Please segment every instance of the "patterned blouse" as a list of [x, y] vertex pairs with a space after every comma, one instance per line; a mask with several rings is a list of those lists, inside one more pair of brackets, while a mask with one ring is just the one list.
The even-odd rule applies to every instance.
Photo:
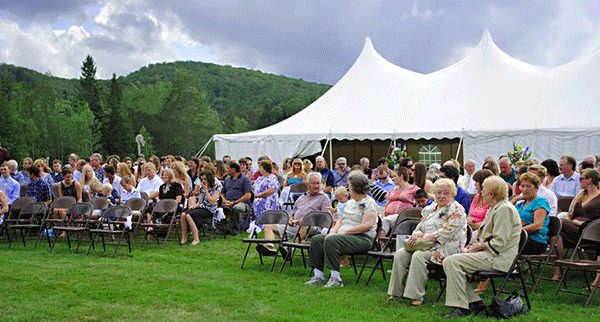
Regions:
[[254, 213], [257, 221], [264, 211], [269, 210], [274, 210], [279, 209], [278, 196], [279, 182], [276, 176], [272, 174], [268, 176], [259, 176], [255, 182], [253, 186], [253, 191], [255, 196], [261, 193], [270, 189], [272, 189], [276, 192], [265, 198], [255, 198], [253, 204]]
[[387, 195], [387, 206], [385, 216], [393, 215], [401, 213], [404, 210], [411, 207], [415, 204], [415, 192], [420, 189], [415, 185], [410, 185], [405, 188], [401, 190], [397, 187], [390, 190]]
[[457, 201], [452, 201], [449, 205], [439, 208], [435, 202], [431, 205], [424, 208], [422, 212], [422, 217], [421, 221], [414, 230], [413, 235], [422, 236], [434, 234], [438, 242], [430, 249], [433, 251], [431, 259], [432, 262], [440, 264], [445, 257], [461, 252], [466, 242], [466, 216], [463, 208]]
[[[208, 210], [212, 213], [214, 214], [217, 210], [218, 202], [213, 203], [215, 204], [210, 204], [203, 188], [200, 188], [199, 200], [201, 200], [200, 208], [204, 208]], [[209, 195], [213, 195], [215, 191], [218, 191], [219, 195], [221, 190], [219, 185], [215, 185], [215, 186], [209, 189]]]

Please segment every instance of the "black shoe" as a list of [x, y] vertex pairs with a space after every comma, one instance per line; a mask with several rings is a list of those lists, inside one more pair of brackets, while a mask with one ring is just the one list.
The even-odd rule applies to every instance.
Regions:
[[454, 308], [456, 309], [452, 312], [444, 315], [443, 318], [451, 318], [462, 317], [467, 316], [471, 314], [471, 312], [469, 309], [459, 308]]
[[469, 303], [469, 309], [473, 315], [476, 315], [480, 313], [485, 311], [487, 306], [486, 305], [482, 300], [478, 300], [480, 301], [477, 301]]
[[261, 244], [260, 244], [256, 246], [256, 248], [257, 252], [263, 256], [274, 256], [276, 253], [276, 251], [274, 251], [270, 250], [263, 245]]

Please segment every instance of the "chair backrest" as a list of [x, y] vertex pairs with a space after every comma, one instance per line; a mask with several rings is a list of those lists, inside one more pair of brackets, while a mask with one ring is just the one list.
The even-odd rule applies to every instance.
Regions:
[[125, 206], [129, 207], [132, 211], [136, 211], [143, 212], [146, 206], [146, 200], [142, 198], [130, 198], [125, 204]]
[[519, 243], [518, 254], [516, 258], [515, 259], [515, 264], [516, 262], [516, 261], [519, 257], [524, 249], [528, 239], [528, 233], [524, 230], [522, 229], [521, 231]]
[[559, 235], [562, 229], [562, 222], [559, 217], [554, 216], [549, 217], [548, 231], [547, 233], [548, 243], [550, 243], [551, 239], [554, 237]]
[[154, 207], [152, 212], [155, 213], [174, 213], [177, 211], [177, 207], [178, 205], [176, 200], [172, 199], [162, 199], [158, 201], [158, 202]]
[[34, 202], [26, 204], [20, 211], [19, 214], [19, 220], [24, 219], [28, 219], [32, 221], [37, 219], [39, 220], [44, 219], [47, 213], [48, 209], [47, 205], [43, 202]]
[[584, 229], [581, 236], [581, 240], [583, 240], [596, 243], [600, 243], [600, 219], [596, 219], [596, 220], [591, 221]]
[[81, 215], [85, 217], [87, 217], [91, 216], [94, 210], [93, 204], [85, 202], [87, 203], [75, 203], [70, 206], [67, 210], [67, 216], [72, 217], [70, 216], [77, 215]]
[[308, 187], [306, 182], [299, 182], [292, 184], [290, 187], [290, 193], [304, 193], [308, 191]]
[[412, 208], [408, 208], [404, 209], [398, 216], [401, 223], [405, 218], [412, 218], [421, 219], [422, 217], [422, 208], [420, 207], [410, 207]]
[[53, 209], [67, 209], [76, 202], [75, 198], [71, 196], [61, 196], [63, 197], [59, 197], [52, 202], [50, 208]]
[[108, 199], [105, 197], [96, 197], [91, 200], [90, 203], [93, 206], [94, 210], [103, 210], [107, 208], [108, 208], [109, 202], [108, 204]]
[[110, 207], [102, 214], [101, 218], [106, 219], [111, 217], [113, 218], [117, 221], [131, 215], [131, 210], [129, 207], [125, 206], [112, 206], [114, 207]]
[[147, 202], [149, 200], [149, 196], [146, 192], [142, 191], [140, 191], [140, 195], [142, 199], [143, 199]]
[[53, 196], [54, 199], [59, 198], [58, 193], [58, 185], [59, 183], [55, 184], [53, 184], [51, 188], [51, 192]]
[[392, 232], [392, 236], [397, 235], [411, 235], [416, 227], [420, 222], [420, 220], [415, 218], [407, 218], [396, 225]]
[[465, 245], [463, 246], [469, 245], [470, 242], [473, 236], [473, 231], [471, 227], [472, 226], [467, 225], [466, 238]]
[[328, 212], [313, 211], [306, 215], [305, 215], [300, 224], [300, 226], [312, 226], [326, 228], [331, 229], [333, 222], [333, 216]]
[[10, 212], [16, 216], [26, 204], [33, 203], [36, 201], [35, 198], [31, 197], [23, 196], [25, 197], [20, 197], [15, 200], [11, 206], [11, 210]]
[[289, 216], [286, 211], [282, 210], [267, 210], [260, 216], [257, 222], [258, 225], [273, 224], [283, 224], [283, 225], [287, 224], [289, 220]]
[[557, 200], [557, 207], [559, 212], [568, 212], [570, 205], [573, 199], [573, 197], [558, 197]]

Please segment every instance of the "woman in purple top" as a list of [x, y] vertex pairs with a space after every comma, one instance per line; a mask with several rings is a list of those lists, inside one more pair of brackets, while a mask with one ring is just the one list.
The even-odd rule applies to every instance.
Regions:
[[270, 160], [264, 160], [259, 163], [259, 173], [261, 174], [255, 182], [253, 186], [254, 199], [253, 206], [254, 214], [257, 221], [265, 210], [274, 210], [279, 209], [279, 204], [277, 200], [278, 198], [279, 182], [276, 176], [272, 172], [272, 164]]

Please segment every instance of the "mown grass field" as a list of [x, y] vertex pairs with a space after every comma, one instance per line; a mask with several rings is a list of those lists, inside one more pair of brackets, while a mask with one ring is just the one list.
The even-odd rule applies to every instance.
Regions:
[[[115, 260], [102, 252], [93, 252], [90, 256], [70, 253], [64, 241], [50, 254], [47, 244], [40, 243], [35, 251], [31, 242], [26, 249], [16, 243], [10, 250], [5, 239], [0, 243], [0, 321], [422, 321], [436, 321], [450, 311], [442, 302], [434, 302], [439, 288], [436, 282], [430, 280], [424, 305], [420, 307], [411, 307], [408, 300], [389, 303], [385, 301], [387, 284], [378, 273], [368, 287], [364, 287], [365, 276], [357, 286], [352, 268], [344, 268], [341, 273], [346, 286], [338, 289], [326, 289], [302, 285], [308, 278], [308, 270], [303, 268], [297, 256], [295, 267], [286, 267], [282, 274], [269, 271], [269, 265], [260, 266], [257, 253], [253, 250], [243, 271], [240, 266], [245, 246], [240, 241], [242, 236], [236, 237], [205, 239], [197, 246], [180, 246], [171, 241], [164, 250], [156, 245], [140, 247], [136, 240], [132, 256], [123, 247]], [[597, 295], [588, 308], [581, 307], [585, 298], [564, 293], [554, 297], [554, 284], [546, 282], [532, 298], [533, 310], [529, 315], [513, 318], [514, 321], [591, 321], [600, 319], [600, 301]], [[478, 321], [487, 319], [480, 317], [467, 317], [463, 321]], [[492, 295], [489, 290], [482, 298], [488, 303]], [[570, 281], [571, 286], [578, 282]]]

